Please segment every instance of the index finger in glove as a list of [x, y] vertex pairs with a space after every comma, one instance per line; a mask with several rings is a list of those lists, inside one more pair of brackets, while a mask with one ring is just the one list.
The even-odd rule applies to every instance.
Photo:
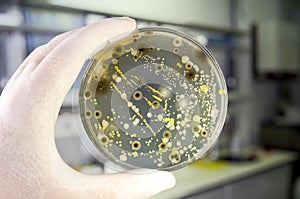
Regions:
[[109, 18], [111, 19], [106, 19], [78, 30], [71, 34], [65, 38], [41, 60], [39, 64], [32, 73], [29, 81], [32, 92], [31, 94], [33, 98], [36, 97], [40, 98], [39, 102], [43, 103], [47, 102], [47, 106], [49, 107], [57, 113], [65, 96], [78, 75], [86, 59], [88, 58], [92, 51], [102, 44], [114, 37], [124, 33], [133, 31], [136, 27], [135, 21], [129, 18]]

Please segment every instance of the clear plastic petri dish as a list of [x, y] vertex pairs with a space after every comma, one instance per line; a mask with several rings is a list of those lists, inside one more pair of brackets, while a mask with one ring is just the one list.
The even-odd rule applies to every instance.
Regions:
[[126, 169], [146, 168], [172, 171], [183, 167], [204, 156], [213, 146], [219, 136], [225, 120], [228, 99], [226, 86], [222, 72], [217, 62], [206, 48], [190, 37], [180, 32], [160, 27], [154, 28], [145, 28], [137, 30], [131, 34], [109, 43], [104, 49], [95, 53], [90, 60], [82, 79], [79, 94], [79, 106], [81, 119], [85, 130], [90, 140], [105, 160], [109, 160]]

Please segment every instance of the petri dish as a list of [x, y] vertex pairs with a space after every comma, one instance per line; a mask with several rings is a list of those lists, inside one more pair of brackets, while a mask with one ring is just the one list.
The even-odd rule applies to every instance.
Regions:
[[109, 160], [126, 169], [146, 168], [171, 171], [184, 167], [202, 157], [211, 149], [219, 136], [225, 120], [228, 99], [226, 86], [222, 72], [217, 62], [207, 49], [192, 38], [185, 34], [168, 28], [160, 27], [153, 27], [140, 29], [107, 43], [104, 49], [96, 52], [89, 60], [79, 88], [79, 106], [81, 119], [86, 133], [99, 154], [103, 157], [102, 162]]

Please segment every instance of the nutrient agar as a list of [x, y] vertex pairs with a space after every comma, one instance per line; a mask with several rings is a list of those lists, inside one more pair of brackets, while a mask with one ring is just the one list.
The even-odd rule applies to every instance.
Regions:
[[126, 168], [146, 168], [166, 170], [174, 170], [187, 165], [201, 157], [212, 147], [218, 137], [224, 122], [227, 106], [227, 92], [225, 82], [218, 64], [206, 49], [194, 40], [178, 32], [163, 28], [146, 29], [138, 30], [131, 35], [109, 45], [103, 50], [96, 53], [91, 59], [81, 83], [79, 96], [81, 117], [87, 134], [100, 153], [116, 163]]

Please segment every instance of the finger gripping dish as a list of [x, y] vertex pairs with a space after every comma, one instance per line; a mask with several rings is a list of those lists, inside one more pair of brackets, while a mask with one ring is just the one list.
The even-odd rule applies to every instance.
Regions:
[[111, 43], [92, 57], [82, 80], [79, 95], [79, 105], [82, 121], [89, 138], [101, 153], [108, 159], [125, 168], [145, 168], [165, 170], [175, 170], [183, 167], [202, 157], [215, 143], [221, 131], [225, 118], [227, 107], [227, 92], [225, 82], [219, 66], [216, 61], [205, 48], [196, 41], [179, 32], [164, 28], [146, 28], [141, 29], [122, 39]]

